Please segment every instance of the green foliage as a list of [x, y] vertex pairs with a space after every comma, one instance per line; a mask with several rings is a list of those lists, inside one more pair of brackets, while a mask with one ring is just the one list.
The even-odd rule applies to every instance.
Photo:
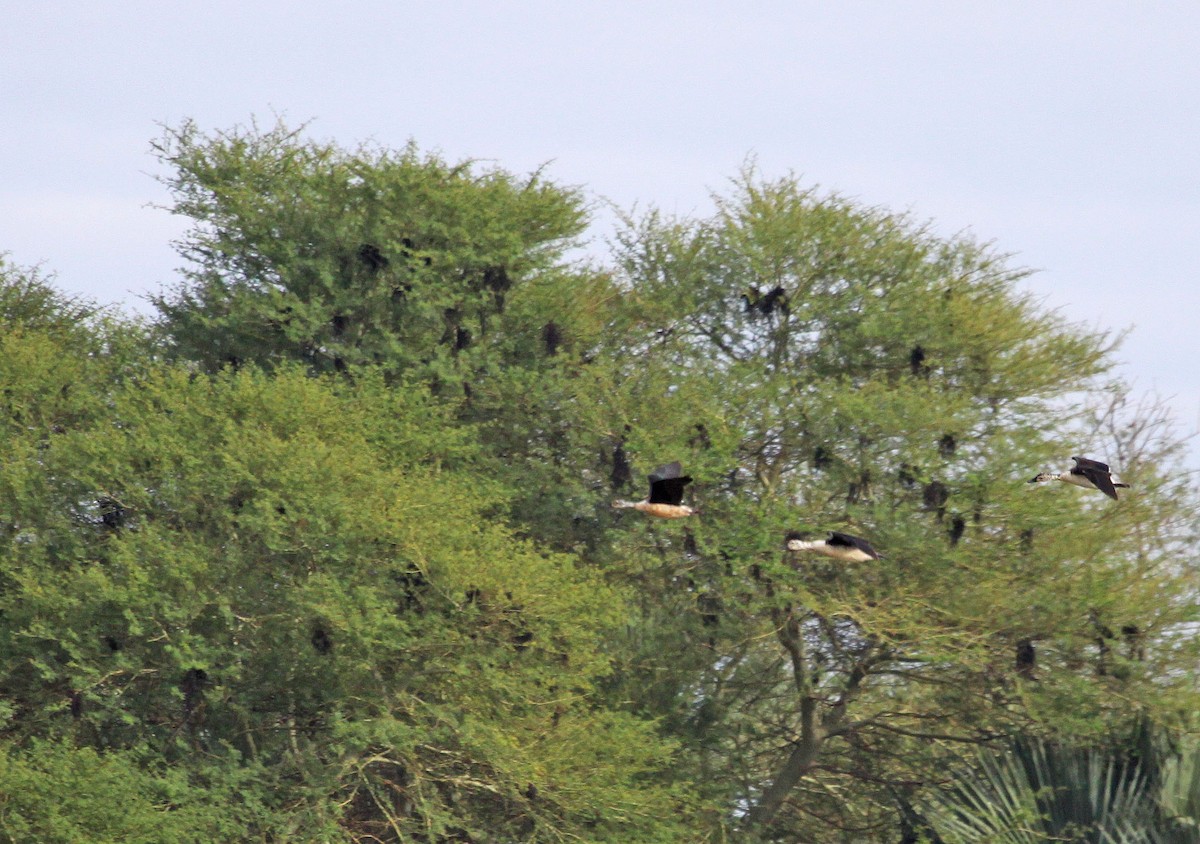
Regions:
[[[239, 839], [250, 815], [239, 792], [215, 786], [203, 790], [191, 788], [182, 769], [157, 770], [152, 760], [148, 765], [142, 753], [113, 751], [102, 753], [87, 747], [75, 747], [65, 742], [33, 741], [27, 750], [6, 749], [0, 756], [0, 840], [12, 843], [34, 841], [50, 844], [86, 841], [98, 844], [169, 844]], [[230, 805], [241, 808], [231, 812]]]
[[[895, 824], [896, 792], [932, 780], [960, 748], [1026, 729], [1095, 737], [1144, 710], [1171, 722], [1194, 706], [1193, 642], [1181, 634], [1195, 617], [1194, 591], [1177, 563], [1180, 547], [1194, 532], [1193, 492], [1170, 471], [1180, 454], [1160, 413], [1121, 414], [1122, 388], [1101, 393], [1112, 343], [1042, 311], [1014, 286], [1023, 276], [990, 250], [967, 239], [939, 240], [909, 220], [803, 189], [791, 178], [768, 183], [747, 172], [708, 221], [668, 221], [653, 214], [629, 225], [620, 253], [630, 297], [641, 307], [640, 337], [625, 340], [605, 404], [629, 430], [630, 453], [683, 457], [698, 478], [694, 497], [704, 514], [685, 529], [635, 525], [614, 543], [613, 565], [639, 586], [647, 647], [631, 654], [621, 695], [645, 688], [638, 703], [673, 727], [694, 753], [695, 776], [728, 805], [750, 805], [748, 824], [785, 839], [826, 840], [832, 828], [867, 837]], [[1135, 489], [1118, 504], [1074, 490], [1029, 488], [1023, 481], [1068, 454], [1111, 454]], [[887, 558], [869, 566], [846, 567], [781, 552], [787, 530], [847, 530], [869, 537]], [[1016, 656], [1021, 645], [1032, 648], [1037, 668], [1019, 665]]]
[[[269, 375], [252, 367], [207, 377], [182, 367], [148, 366], [131, 379], [83, 381], [94, 362], [33, 332], [5, 337], [5, 392], [28, 397], [7, 428], [0, 476], [5, 542], [0, 560], [0, 625], [7, 741], [26, 747], [46, 737], [121, 754], [113, 759], [160, 759], [172, 779], [200, 790], [237, 779], [242, 793], [217, 820], [241, 824], [243, 838], [383, 840], [492, 834], [532, 841], [584, 834], [591, 840], [671, 840], [687, 802], [654, 782], [673, 753], [645, 721], [595, 708], [595, 684], [609, 669], [600, 645], [623, 620], [621, 596], [573, 561], [516, 539], [493, 514], [505, 503], [505, 489], [476, 472], [473, 432], [418, 386], [390, 387], [377, 372], [344, 384], [315, 378], [285, 365]], [[59, 414], [60, 382], [91, 398], [87, 413]], [[57, 836], [57, 815], [22, 815], [30, 829]], [[153, 800], [156, 778], [131, 779], [135, 800]], [[63, 823], [90, 828], [66, 805]]]
[[[965, 770], [947, 790], [931, 792], [922, 813], [925, 819], [946, 844], [977, 842], [1016, 844], [1066, 840], [1107, 844], [1156, 844], [1196, 842], [1200, 837], [1196, 834], [1194, 818], [1185, 826], [1164, 813], [1149, 760], [1138, 761], [1100, 748], [1086, 750], [1057, 746], [1037, 741], [1020, 741], [1007, 753], [981, 752], [973, 768]], [[1168, 763], [1178, 763], [1182, 758], [1175, 756]]]
[[[984, 243], [936, 236], [910, 219], [746, 170], [707, 220], [629, 219], [607, 272], [565, 260], [585, 222], [580, 191], [418, 153], [317, 143], [282, 125], [204, 135], [188, 122], [158, 143], [176, 211], [194, 222], [179, 248], [190, 264], [178, 289], [158, 299], [157, 334], [65, 302], [34, 275], [9, 272], [0, 292], [1, 467], [0, 668], [7, 681], [0, 703], [13, 776], [35, 780], [34, 747], [129, 765], [131, 822], [169, 825], [188, 813], [253, 840], [523, 841], [888, 840], [952, 766], [1020, 733], [1089, 745], [1144, 721], [1178, 728], [1196, 710], [1195, 492], [1180, 467], [1181, 445], [1161, 407], [1134, 404], [1111, 374], [1113, 339], [1050, 314], [1019, 287], [1025, 273]], [[640, 497], [652, 466], [682, 460], [700, 515], [669, 524], [610, 507], [612, 497]], [[1118, 502], [1075, 488], [1024, 483], [1075, 453], [1110, 460], [1132, 486]], [[784, 532], [834, 529], [867, 536], [885, 559], [850, 566], [784, 551]], [[1128, 783], [1110, 769], [1084, 767], [1079, 782]], [[1185, 806], [1184, 768], [1166, 777]], [[22, 808], [33, 830], [59, 821]]]
[[61, 294], [35, 269], [25, 269], [14, 266], [0, 253], [0, 316], [0, 323], [7, 332], [15, 330], [35, 330], [52, 332], [86, 342], [91, 335], [84, 326], [98, 313], [95, 308], [81, 301], [67, 298]]
[[583, 227], [579, 193], [552, 185], [536, 174], [521, 179], [500, 169], [482, 170], [471, 162], [451, 164], [410, 145], [399, 153], [365, 146], [349, 152], [332, 144], [310, 141], [282, 124], [206, 136], [191, 122], [167, 131], [155, 147], [161, 160], [174, 169], [164, 180], [176, 198], [172, 210], [196, 222], [178, 247], [193, 266], [185, 271], [186, 281], [171, 295], [156, 298], [166, 333], [178, 355], [199, 360], [211, 369], [250, 362], [271, 366], [291, 359], [318, 373], [374, 366], [454, 384], [495, 357], [496, 347], [511, 343], [503, 313], [516, 291], [553, 265]]
[[1167, 757], [1161, 764], [1161, 782], [1160, 801], [1165, 814], [1179, 824], [1193, 831], [1200, 831], [1200, 744], [1193, 738], [1189, 740], [1175, 753]]

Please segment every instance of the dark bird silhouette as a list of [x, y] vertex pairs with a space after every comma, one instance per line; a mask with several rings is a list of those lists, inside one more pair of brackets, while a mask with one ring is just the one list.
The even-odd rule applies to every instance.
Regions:
[[765, 294], [757, 288], [748, 288], [741, 296], [746, 312], [753, 316], [761, 315], [769, 316], [778, 310], [786, 315], [789, 311], [786, 290], [781, 286], [777, 286]]
[[945, 514], [945, 506], [949, 498], [949, 491], [946, 486], [939, 481], [933, 480], [923, 487], [923, 502], [926, 509], [936, 511], [937, 520], [941, 521]]
[[321, 627], [316, 627], [313, 632], [311, 638], [311, 644], [318, 653], [323, 655], [329, 653], [333, 646], [332, 640], [326, 631]]
[[957, 545], [965, 530], [965, 521], [961, 516], [955, 515], [951, 521], [950, 527], [948, 531], [948, 535], [951, 546]]
[[925, 351], [922, 346], [916, 344], [910, 352], [909, 361], [910, 370], [914, 376], [928, 375], [928, 366], [924, 363], [927, 356]]
[[1016, 642], [1015, 667], [1018, 674], [1027, 679], [1033, 679], [1033, 672], [1036, 666], [1036, 650], [1032, 639], [1024, 638]]
[[697, 512], [694, 508], [681, 504], [685, 486], [692, 481], [692, 477], [682, 475], [681, 463], [677, 461], [657, 468], [649, 475], [650, 485], [650, 492], [647, 499], [637, 502], [632, 502], [619, 499], [612, 502], [614, 508], [630, 508], [660, 518], [679, 518], [692, 515]]
[[632, 482], [632, 471], [623, 447], [624, 436], [615, 445], [612, 457], [612, 469], [610, 475], [610, 481], [614, 494], [623, 486]]
[[818, 445], [814, 449], [811, 460], [812, 465], [815, 470], [823, 470], [829, 467], [833, 460], [832, 455], [822, 446]]
[[953, 456], [956, 450], [957, 444], [955, 436], [951, 433], [947, 433], [939, 440], [938, 449], [940, 456], [947, 459]]
[[839, 532], [829, 532], [828, 537], [822, 540], [808, 540], [803, 533], [789, 532], [786, 537], [786, 546], [789, 551], [815, 553], [846, 562], [861, 562], [880, 559], [881, 555], [863, 538]]
[[559, 348], [563, 341], [563, 332], [555, 322], [550, 321], [543, 326], [541, 335], [547, 356], [553, 356], [558, 352]]
[[1117, 488], [1129, 488], [1128, 484], [1113, 481], [1108, 465], [1088, 458], [1072, 457], [1075, 464], [1070, 470], [1061, 473], [1043, 472], [1031, 479], [1028, 483], [1039, 483], [1057, 480], [1085, 488], [1098, 490], [1114, 500], [1118, 499]]
[[357, 257], [371, 274], [377, 273], [387, 268], [390, 262], [387, 258], [376, 245], [369, 243], [363, 243], [357, 251]]
[[204, 691], [209, 683], [207, 672], [203, 669], [196, 668], [190, 668], [184, 675], [180, 685], [183, 697], [185, 719], [190, 716], [202, 700]]

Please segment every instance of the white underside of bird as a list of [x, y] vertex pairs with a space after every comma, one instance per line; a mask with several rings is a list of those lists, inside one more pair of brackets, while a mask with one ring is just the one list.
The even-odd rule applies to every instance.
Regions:
[[1099, 489], [1096, 484], [1085, 477], [1068, 473], [1060, 473], [1045, 480], [1057, 480], [1088, 489]]
[[618, 509], [634, 509], [652, 516], [669, 519], [681, 518], [693, 515], [698, 511], [687, 505], [676, 505], [646, 501], [633, 502], [622, 500], [614, 500], [611, 506]]
[[876, 558], [858, 548], [832, 545], [828, 544], [826, 540], [803, 540], [795, 539], [787, 542], [787, 549], [796, 552], [809, 552], [818, 554], [845, 562], [864, 562]]

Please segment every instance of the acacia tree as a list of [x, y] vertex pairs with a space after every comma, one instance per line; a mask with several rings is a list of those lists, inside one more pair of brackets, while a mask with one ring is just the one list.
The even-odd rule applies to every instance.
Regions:
[[[1028, 730], [1089, 738], [1109, 734], [1137, 714], [1166, 722], [1194, 705], [1192, 644], [1173, 634], [1195, 614], [1182, 566], [1195, 494], [1177, 474], [1178, 442], [1154, 414], [1110, 412], [1128, 393], [1111, 375], [1113, 340], [1046, 312], [1017, 286], [1025, 274], [990, 248], [966, 238], [941, 239], [909, 219], [804, 189], [791, 177], [768, 183], [746, 172], [710, 219], [629, 221], [609, 274], [563, 263], [566, 248], [582, 223], [579, 193], [536, 182], [537, 191], [498, 171], [486, 175], [406, 153], [348, 154], [283, 130], [201, 136], [190, 125], [163, 144], [179, 211], [197, 220], [183, 253], [195, 263], [175, 296], [157, 301], [175, 349], [208, 365], [300, 359], [311, 371], [344, 370], [357, 379], [373, 368], [430, 385], [458, 423], [475, 426], [488, 475], [514, 491], [501, 508], [522, 535], [581, 556], [628, 600], [601, 647], [617, 669], [601, 682], [610, 709], [649, 718], [684, 749], [662, 782], [703, 791], [709, 831], [812, 841], [881, 836], [902, 824], [917, 790], [938, 782], [959, 748]], [[639, 515], [611, 513], [607, 500], [642, 486], [646, 469], [671, 458], [685, 460], [702, 514], [685, 524], [647, 524]], [[1080, 453], [1111, 460], [1136, 488], [1117, 502], [1076, 490], [1026, 487], [1031, 474]], [[833, 528], [868, 535], [887, 557], [850, 570], [784, 554], [785, 530]]]
[[463, 373], [489, 363], [488, 349], [504, 341], [499, 325], [512, 291], [557, 262], [584, 226], [580, 192], [549, 183], [537, 173], [522, 178], [499, 169], [483, 169], [473, 162], [449, 163], [412, 145], [399, 151], [363, 146], [353, 150], [311, 139], [284, 124], [204, 134], [193, 122], [166, 131], [154, 149], [170, 170], [162, 179], [175, 198], [170, 210], [195, 222], [177, 246], [188, 263], [178, 288], [154, 298], [166, 334], [177, 353], [214, 369], [249, 361], [268, 366], [297, 359], [314, 373], [350, 370], [365, 365], [455, 383], [464, 382]]
[[[619, 249], [630, 297], [642, 302], [646, 328], [641, 343], [626, 343], [625, 373], [607, 406], [618, 407], [637, 451], [691, 455], [702, 516], [687, 528], [637, 525], [615, 543], [611, 561], [643, 590], [647, 623], [620, 690], [672, 724], [693, 750], [696, 775], [729, 808], [732, 824], [766, 838], [817, 840], [873, 835], [897, 826], [913, 790], [941, 780], [944, 760], [962, 747], [1026, 730], [1097, 738], [1142, 715], [1171, 724], [1194, 706], [1194, 643], [1179, 634], [1196, 613], [1185, 548], [1194, 530], [1194, 495], [1179, 470], [1179, 443], [1160, 416], [1106, 413], [1128, 391], [1110, 378], [1112, 341], [1043, 310], [1016, 286], [1024, 275], [991, 249], [964, 238], [942, 239], [901, 217], [804, 189], [791, 177], [768, 183], [747, 172], [710, 220], [668, 221], [653, 214], [629, 227]], [[1134, 487], [1119, 503], [1070, 488], [1031, 488], [1023, 481], [1075, 453], [1109, 457]], [[865, 566], [830, 565], [781, 550], [787, 529], [840, 529], [869, 536], [887, 558]]]
[[[394, 384], [405, 378], [421, 383], [452, 405], [457, 418], [483, 428], [492, 457], [487, 474], [507, 479], [513, 492], [510, 510], [531, 535], [564, 551], [595, 540], [596, 531], [579, 520], [580, 511], [594, 509], [594, 495], [571, 460], [560, 459], [577, 445], [571, 408], [580, 371], [589, 367], [624, 306], [609, 274], [566, 260], [586, 222], [582, 191], [552, 183], [538, 173], [523, 176], [421, 153], [414, 144], [399, 151], [363, 146], [353, 149], [318, 141], [284, 124], [207, 133], [190, 121], [167, 131], [154, 147], [168, 171], [162, 178], [174, 197], [170, 210], [194, 222], [177, 246], [186, 263], [179, 286], [153, 299], [161, 317], [156, 325], [175, 357], [196, 361], [212, 371], [249, 362], [268, 368], [294, 360], [313, 373], [383, 371]], [[581, 433], [593, 454], [606, 433], [587, 430]]]
[[[193, 368], [112, 358], [115, 340], [78, 343], [87, 332], [52, 295], [0, 287], [0, 304], [12, 303], [0, 341], [0, 395], [4, 395], [0, 570], [1, 714], [0, 782], [24, 795], [6, 802], [0, 830], [14, 840], [484, 840], [678, 840], [690, 817], [687, 793], [659, 786], [673, 749], [644, 720], [598, 706], [596, 686], [609, 668], [600, 644], [623, 621], [621, 596], [566, 555], [547, 553], [516, 537], [493, 514], [505, 505], [506, 489], [476, 472], [474, 432], [418, 385], [389, 388], [381, 374], [315, 379], [292, 365], [268, 374], [252, 366], [205, 376]], [[103, 791], [52, 809], [36, 798], [56, 779]], [[93, 813], [105, 796], [132, 802], [126, 814]]]

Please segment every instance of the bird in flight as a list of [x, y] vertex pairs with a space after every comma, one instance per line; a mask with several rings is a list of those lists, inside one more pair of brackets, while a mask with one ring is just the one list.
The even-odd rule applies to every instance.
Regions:
[[807, 540], [804, 534], [793, 531], [786, 535], [786, 546], [789, 551], [814, 553], [847, 562], [863, 562], [869, 560], [879, 560], [881, 556], [868, 541], [863, 538], [831, 530], [825, 540]]
[[695, 514], [697, 510], [681, 503], [685, 486], [692, 481], [692, 477], [682, 475], [681, 463], [677, 461], [656, 468], [649, 476], [650, 490], [648, 498], [642, 501], [632, 502], [618, 499], [611, 503], [614, 508], [631, 508], [656, 517], [669, 519], [685, 517]]
[[1108, 464], [1082, 457], [1072, 457], [1075, 464], [1069, 471], [1059, 473], [1043, 472], [1031, 479], [1028, 483], [1039, 483], [1057, 480], [1090, 489], [1097, 489], [1114, 500], [1118, 499], [1117, 488], [1129, 488], [1128, 484], [1113, 481]]

